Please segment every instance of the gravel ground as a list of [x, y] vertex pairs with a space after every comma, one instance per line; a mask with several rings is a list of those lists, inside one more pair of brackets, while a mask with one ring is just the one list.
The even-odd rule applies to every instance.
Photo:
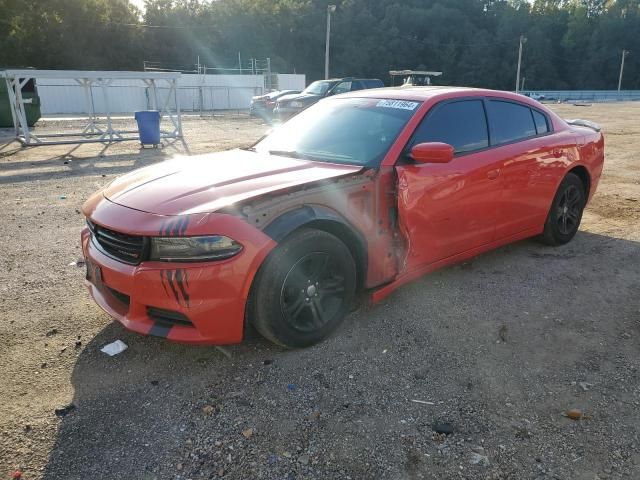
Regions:
[[[25, 479], [211, 479], [413, 479], [426, 478], [501, 479], [573, 479], [640, 478], [640, 368], [638, 340], [640, 336], [640, 170], [636, 158], [640, 137], [640, 104], [606, 104], [589, 107], [553, 106], [566, 118], [584, 117], [603, 124], [608, 147], [604, 177], [574, 241], [562, 248], [548, 248], [526, 240], [426, 276], [402, 288], [378, 306], [356, 310], [330, 340], [311, 348], [289, 352], [270, 344], [251, 331], [243, 344], [224, 349], [180, 345], [128, 333], [93, 304], [83, 286], [83, 270], [73, 263], [81, 257], [78, 241], [83, 219], [78, 210], [86, 197], [117, 174], [178, 154], [196, 154], [250, 143], [269, 127], [241, 115], [202, 119], [185, 118], [185, 140], [154, 150], [140, 150], [136, 143], [20, 148], [6, 132], [0, 148], [0, 364], [0, 480], [20, 469]], [[101, 353], [99, 348], [118, 338], [128, 344], [128, 350], [113, 358]], [[569, 409], [580, 409], [583, 417], [577, 421], [564, 416]], [[39, 129], [68, 127], [70, 122], [46, 123]]]

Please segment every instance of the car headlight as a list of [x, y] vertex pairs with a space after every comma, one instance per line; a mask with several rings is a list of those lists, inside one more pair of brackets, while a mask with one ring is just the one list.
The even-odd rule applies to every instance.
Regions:
[[303, 103], [298, 101], [292, 101], [290, 105], [295, 108], [299, 108], [303, 107]]
[[218, 260], [229, 258], [239, 253], [242, 249], [242, 245], [230, 238], [223, 236], [196, 236], [192, 237], [151, 237], [150, 260], [172, 262], [192, 262]]

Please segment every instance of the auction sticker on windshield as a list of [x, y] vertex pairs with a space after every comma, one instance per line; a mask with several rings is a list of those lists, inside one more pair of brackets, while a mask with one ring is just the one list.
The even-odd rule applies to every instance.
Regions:
[[392, 108], [410, 110], [414, 110], [419, 104], [419, 102], [415, 102], [398, 100], [380, 100], [376, 105], [377, 107]]

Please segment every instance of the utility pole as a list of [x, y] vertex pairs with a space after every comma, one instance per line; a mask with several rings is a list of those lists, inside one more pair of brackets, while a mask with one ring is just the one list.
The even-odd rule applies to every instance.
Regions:
[[523, 44], [526, 43], [527, 39], [524, 35], [520, 35], [519, 45], [518, 62], [517, 66], [517, 70], [516, 87], [515, 92], [517, 93], [519, 92], [520, 84], [520, 78], [521, 62], [522, 56]]
[[620, 91], [622, 82], [624, 65], [626, 54], [627, 56], [630, 52], [627, 50], [623, 49], [620, 69], [618, 87], [618, 91]]
[[335, 12], [337, 6], [331, 4], [327, 6], [327, 20], [326, 33], [325, 56], [325, 79], [329, 79], [329, 59], [330, 37], [331, 14]]

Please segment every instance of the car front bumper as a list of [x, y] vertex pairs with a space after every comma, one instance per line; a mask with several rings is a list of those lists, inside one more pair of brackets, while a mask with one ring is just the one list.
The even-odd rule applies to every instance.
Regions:
[[305, 108], [301, 107], [275, 107], [273, 111], [273, 116], [280, 120], [285, 120], [292, 117], [301, 112]]
[[[81, 234], [82, 248], [87, 268], [86, 284], [92, 297], [100, 307], [129, 330], [146, 335], [160, 336], [173, 341], [195, 344], [231, 344], [241, 342], [243, 337], [246, 304], [253, 278], [260, 264], [275, 244], [270, 238], [245, 223], [247, 230], [239, 236], [253, 235], [253, 244], [244, 243], [243, 251], [230, 259], [208, 262], [190, 263], [143, 262], [138, 265], [130, 265], [111, 257], [97, 245], [89, 229], [85, 228]], [[240, 218], [230, 223], [243, 222]]]

